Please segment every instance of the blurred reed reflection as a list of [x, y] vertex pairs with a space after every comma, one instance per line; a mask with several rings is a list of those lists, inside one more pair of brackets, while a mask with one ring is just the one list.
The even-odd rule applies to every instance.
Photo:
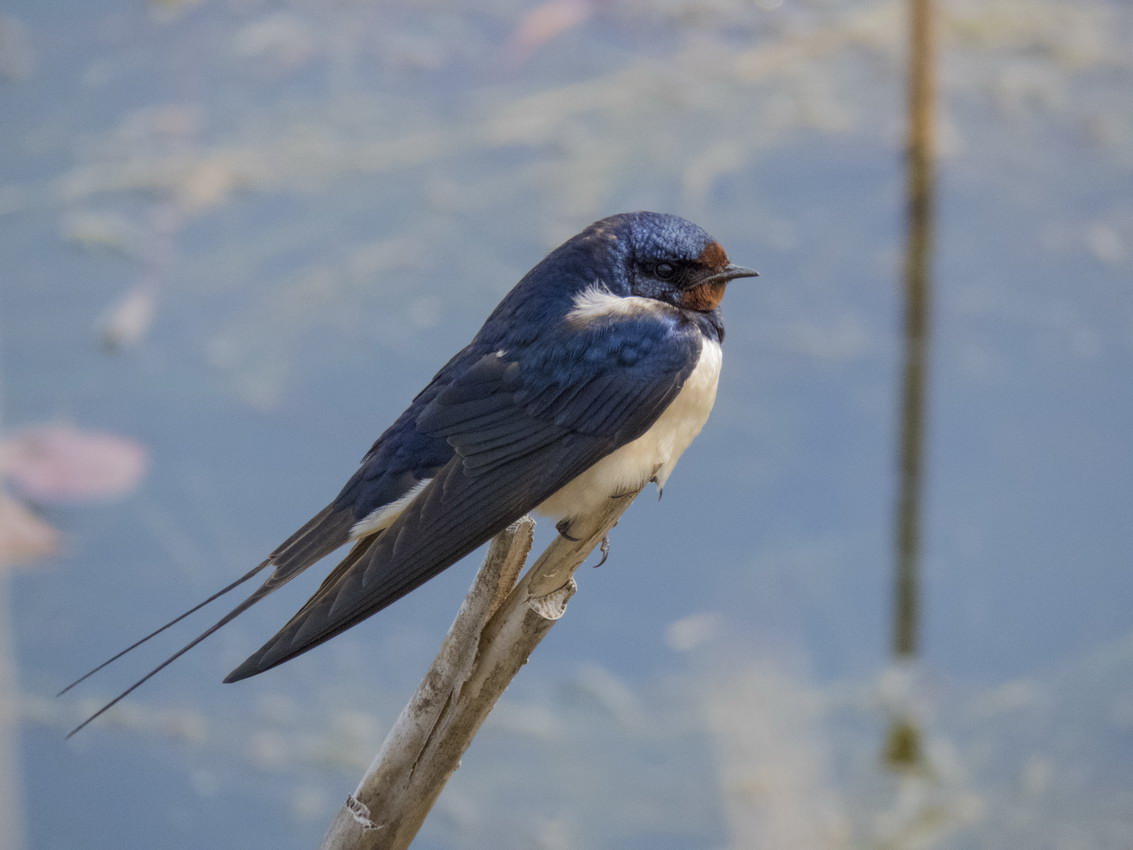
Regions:
[[[919, 571], [926, 395], [929, 356], [934, 194], [934, 118], [935, 108], [933, 20], [932, 0], [910, 0], [906, 158], [906, 240], [903, 271], [904, 294], [903, 363], [900, 391], [899, 484], [895, 520], [895, 574], [893, 608], [892, 652], [897, 663], [906, 666], [918, 653]], [[886, 739], [885, 762], [894, 769], [924, 767], [920, 731], [911, 712], [894, 716]]]

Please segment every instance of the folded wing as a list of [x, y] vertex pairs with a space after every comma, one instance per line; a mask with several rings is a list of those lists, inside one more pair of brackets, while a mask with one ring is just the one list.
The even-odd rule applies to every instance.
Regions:
[[566, 326], [519, 351], [498, 350], [480, 356], [426, 406], [416, 419], [420, 432], [444, 438], [456, 453], [386, 531], [346, 565], [335, 570], [320, 589], [278, 633], [225, 679], [234, 682], [278, 665], [344, 631], [407, 594], [491, 538], [606, 455], [645, 432], [678, 394], [700, 353], [700, 335], [674, 315], [662, 314], [591, 325], [581, 331]]

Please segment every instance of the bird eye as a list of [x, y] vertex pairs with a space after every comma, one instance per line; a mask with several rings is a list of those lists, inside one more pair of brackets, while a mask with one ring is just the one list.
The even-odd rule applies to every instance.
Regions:
[[662, 262], [656, 264], [654, 268], [654, 275], [659, 279], [664, 280], [668, 280], [675, 276], [676, 270], [675, 266], [672, 263]]

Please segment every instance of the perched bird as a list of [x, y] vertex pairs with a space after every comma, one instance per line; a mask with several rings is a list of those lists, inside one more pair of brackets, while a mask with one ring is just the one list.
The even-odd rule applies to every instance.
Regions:
[[128, 647], [69, 686], [65, 691], [148, 639], [268, 568], [272, 570], [261, 586], [223, 618], [77, 727], [75, 732], [227, 622], [345, 543], [353, 546], [295, 617], [224, 680], [231, 683], [267, 670], [317, 646], [403, 597], [532, 510], [557, 518], [560, 532], [569, 535], [569, 524], [601, 507], [610, 497], [638, 489], [652, 479], [662, 488], [678, 459], [704, 425], [715, 400], [724, 332], [719, 306], [728, 282], [757, 273], [730, 263], [722, 246], [698, 226], [673, 215], [638, 212], [603, 218], [555, 249], [505, 296], [470, 343], [449, 360], [377, 441], [338, 495], [256, 567], [197, 606]]

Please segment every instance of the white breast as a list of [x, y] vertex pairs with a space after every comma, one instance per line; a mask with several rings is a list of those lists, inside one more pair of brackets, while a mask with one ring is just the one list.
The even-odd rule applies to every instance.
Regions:
[[602, 459], [543, 502], [536, 510], [540, 513], [558, 518], [572, 518], [584, 516], [601, 506], [611, 496], [638, 489], [655, 476], [659, 488], [663, 487], [679, 458], [702, 429], [714, 404], [722, 361], [721, 346], [716, 342], [705, 338], [698, 362], [676, 398], [646, 433]]

